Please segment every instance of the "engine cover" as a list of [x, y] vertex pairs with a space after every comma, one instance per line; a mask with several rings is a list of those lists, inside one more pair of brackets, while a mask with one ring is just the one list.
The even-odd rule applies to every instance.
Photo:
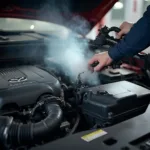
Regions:
[[83, 99], [82, 110], [86, 117], [87, 116], [88, 121], [92, 120], [92, 123], [100, 125], [105, 126], [117, 123], [123, 121], [141, 114], [145, 112], [148, 106], [150, 99], [150, 90], [147, 89], [132, 83], [125, 81], [119, 81], [121, 82], [112, 83], [99, 86], [91, 88], [88, 88], [84, 95]]
[[1, 107], [7, 104], [16, 104], [19, 106], [23, 106], [32, 104], [36, 103], [39, 97], [44, 94], [52, 94], [56, 96], [60, 96], [60, 92], [61, 90], [59, 81], [46, 71], [34, 66], [18, 66], [20, 67], [8, 68], [1, 68], [0, 71], [0, 107]]

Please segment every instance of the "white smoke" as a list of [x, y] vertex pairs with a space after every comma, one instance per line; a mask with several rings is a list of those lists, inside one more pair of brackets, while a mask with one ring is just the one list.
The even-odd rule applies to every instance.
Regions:
[[[89, 51], [88, 42], [88, 41], [82, 38], [79, 38], [78, 34], [74, 32], [76, 32], [80, 33], [81, 37], [90, 31], [89, 24], [85, 19], [79, 16], [71, 17], [73, 18], [69, 21], [67, 23], [65, 19], [61, 14], [59, 9], [57, 12], [57, 17], [55, 12], [54, 16], [55, 14], [55, 20], [58, 18], [61, 23], [62, 24], [69, 25], [67, 26], [74, 30], [72, 31], [68, 30], [64, 30], [65, 35], [63, 38], [59, 39], [52, 39], [52, 40], [49, 45], [49, 50], [48, 55], [46, 59], [53, 58], [55, 62], [57, 62], [63, 70], [70, 78], [73, 82], [74, 81], [76, 80], [79, 73], [85, 72], [82, 76], [82, 80], [83, 78], [84, 82], [92, 83], [99, 83], [98, 77], [96, 73], [90, 73], [90, 71], [88, 69], [88, 61], [90, 57], [92, 57], [93, 54]], [[72, 15], [70, 11], [69, 14], [71, 14]], [[66, 9], [66, 4], [65, 7]], [[67, 11], [69, 10], [68, 8]]]

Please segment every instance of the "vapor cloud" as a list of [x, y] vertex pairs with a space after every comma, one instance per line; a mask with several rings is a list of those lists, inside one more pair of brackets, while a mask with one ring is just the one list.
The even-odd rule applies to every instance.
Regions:
[[89, 51], [88, 42], [88, 41], [81, 38], [78, 38], [78, 34], [84, 35], [90, 31], [89, 24], [85, 19], [80, 16], [76, 16], [72, 17], [72, 19], [68, 21], [60, 12], [64, 9], [66, 14], [66, 11], [69, 15], [73, 16], [69, 7], [71, 5], [70, 4], [65, 5], [61, 6], [61, 9], [57, 7], [57, 4], [53, 4], [53, 8], [50, 9], [55, 10], [53, 14], [53, 11], [52, 11], [51, 16], [60, 21], [62, 25], [66, 25], [72, 29], [73, 29], [73, 31], [67, 30], [69, 31], [63, 31], [66, 32], [67, 37], [64, 37], [64, 39], [52, 39], [52, 40], [49, 44], [49, 50], [48, 55], [46, 59], [49, 58], [53, 57], [57, 63], [59, 63], [63, 71], [64, 69], [64, 73], [68, 72], [67, 73], [67, 74], [73, 82], [74, 81], [76, 80], [79, 73], [84, 72], [85, 72], [82, 76], [83, 81], [91, 84], [99, 82], [97, 74], [89, 72], [87, 64], [89, 59], [93, 54]]

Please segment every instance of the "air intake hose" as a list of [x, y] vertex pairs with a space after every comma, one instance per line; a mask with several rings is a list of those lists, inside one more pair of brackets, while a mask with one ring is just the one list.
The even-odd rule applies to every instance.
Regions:
[[60, 126], [62, 120], [63, 114], [61, 109], [59, 105], [58, 104], [53, 102], [54, 103], [48, 103], [44, 105], [45, 110], [47, 115], [47, 117], [41, 121], [36, 123], [25, 124], [19, 123], [14, 122], [12, 117], [8, 117], [0, 116], [0, 141], [2, 144], [9, 145], [25, 145], [31, 143], [31, 144], [35, 142], [41, 140], [39, 141], [43, 140], [43, 137], [48, 136], [50, 136], [53, 130]]

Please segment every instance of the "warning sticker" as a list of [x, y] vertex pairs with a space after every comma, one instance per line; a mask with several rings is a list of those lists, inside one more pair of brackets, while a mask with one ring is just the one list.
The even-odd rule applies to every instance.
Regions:
[[83, 136], [80, 138], [87, 142], [89, 142], [93, 140], [103, 136], [107, 134], [108, 133], [104, 131], [100, 129], [100, 130], [95, 131], [89, 134]]

